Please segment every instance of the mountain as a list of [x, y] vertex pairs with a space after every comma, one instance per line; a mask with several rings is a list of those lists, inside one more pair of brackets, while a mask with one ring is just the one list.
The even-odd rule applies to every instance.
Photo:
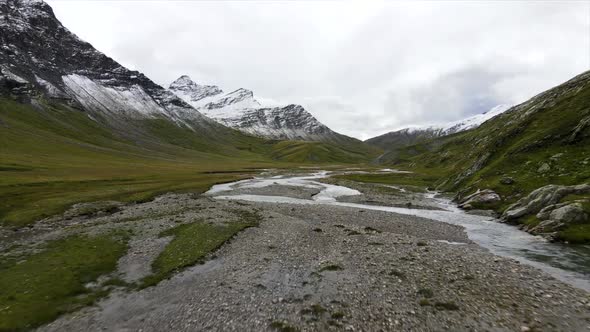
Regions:
[[476, 128], [490, 119], [508, 110], [511, 107], [507, 105], [499, 105], [484, 113], [475, 115], [462, 120], [456, 121], [441, 125], [405, 128], [400, 130], [394, 131], [368, 139], [365, 142], [371, 145], [387, 150], [394, 150], [401, 147], [413, 145], [425, 140], [449, 135], [460, 132]]
[[[117, 137], [151, 149], [167, 150], [166, 144], [207, 152], [235, 155], [236, 149], [244, 150], [241, 146], [243, 142], [263, 142], [226, 127], [234, 127], [249, 135], [263, 136], [267, 138], [316, 140], [347, 145], [353, 144], [355, 148], [367, 151], [372, 150], [356, 140], [333, 132], [300, 107], [292, 105], [280, 108], [262, 108], [249, 90], [241, 89], [225, 94], [217, 87], [195, 85], [187, 76], [178, 80], [170, 87], [175, 93], [156, 84], [140, 72], [129, 70], [80, 39], [64, 27], [56, 18], [50, 6], [40, 0], [5, 0], [0, 5], [0, 24], [3, 32], [0, 36], [2, 47], [0, 51], [0, 91], [2, 95], [28, 103], [57, 103], [82, 112], [92, 121], [112, 131]], [[199, 110], [209, 115], [205, 117]], [[207, 101], [204, 105], [197, 104]]]
[[[113, 199], [124, 201], [144, 200], [155, 195], [172, 190], [202, 190], [219, 181], [235, 180], [241, 172], [251, 172], [256, 167], [269, 168], [283, 162], [364, 162], [373, 158], [379, 151], [356, 140], [335, 133], [330, 141], [316, 142], [279, 142], [249, 135], [216, 122], [203, 114], [172, 92], [160, 86], [138, 71], [129, 70], [76, 36], [61, 24], [48, 4], [40, 0], [0, 0], [0, 198], [0, 225], [22, 226], [45, 216], [61, 212], [75, 202]], [[208, 105], [211, 109], [226, 109], [224, 105], [242, 105], [252, 99], [252, 93], [240, 90], [211, 101]], [[201, 90], [189, 89], [193, 99], [200, 100], [221, 94], [218, 88], [204, 86]]]
[[[544, 207], [541, 197], [560, 197], [550, 191], [571, 192], [575, 189], [559, 189], [563, 187], [590, 183], [590, 70], [562, 84], [537, 95], [524, 103], [517, 105], [489, 120], [472, 130], [432, 139], [399, 149], [395, 154], [390, 154], [381, 160], [419, 173], [437, 175], [437, 189], [458, 192], [457, 199], [461, 201], [478, 191], [491, 190], [501, 198], [485, 206], [503, 214], [513, 204], [529, 195], [541, 195], [530, 199], [540, 208]], [[552, 235], [574, 241], [590, 241], [590, 224], [570, 224]], [[512, 221], [528, 227], [538, 225], [539, 221], [533, 213]], [[580, 205], [590, 211], [590, 198], [587, 194], [568, 195], [563, 200], [581, 200]], [[552, 204], [568, 204], [558, 200]], [[533, 194], [536, 189], [542, 190]]]
[[245, 133], [265, 138], [346, 143], [356, 142], [355, 139], [336, 133], [320, 122], [301, 106], [292, 104], [278, 107], [269, 107], [256, 100], [252, 91], [242, 88], [225, 94], [218, 86], [200, 85], [191, 80], [189, 76], [183, 75], [170, 85], [169, 90], [173, 92], [208, 117], [224, 125], [241, 131]]
[[222, 129], [172, 93], [156, 84], [139, 72], [129, 70], [112, 59], [101, 53], [66, 29], [56, 18], [50, 6], [40, 0], [5, 0], [1, 5], [0, 25], [3, 32], [0, 36], [2, 47], [0, 54], [0, 90], [5, 94], [17, 96], [22, 100], [29, 100], [41, 93], [48, 98], [61, 101], [83, 110], [98, 121], [102, 121], [111, 125], [121, 127], [121, 119], [164, 119], [195, 131], [206, 130], [217, 130]]

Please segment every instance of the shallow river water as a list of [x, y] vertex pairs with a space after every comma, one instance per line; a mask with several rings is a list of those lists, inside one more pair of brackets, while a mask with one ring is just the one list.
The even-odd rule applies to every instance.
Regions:
[[[245, 180], [213, 186], [207, 193], [217, 199], [296, 204], [318, 204], [349, 207], [370, 210], [375, 210], [422, 217], [430, 220], [458, 225], [464, 227], [470, 239], [481, 246], [498, 255], [516, 259], [522, 263], [531, 265], [541, 269], [558, 279], [579, 288], [590, 291], [590, 246], [575, 246], [551, 243], [538, 236], [533, 236], [510, 225], [503, 224], [492, 218], [466, 214], [447, 199], [437, 197], [435, 192], [426, 194], [426, 198], [432, 199], [442, 210], [429, 210], [371, 205], [336, 201], [338, 197], [362, 194], [359, 191], [346, 187], [323, 183], [316, 181], [329, 175], [326, 171], [316, 173], [299, 176], [271, 176]], [[292, 186], [319, 189], [321, 191], [310, 199], [302, 199], [283, 196], [278, 196], [239, 194], [232, 195], [231, 191], [236, 189], [263, 188], [272, 185]]]

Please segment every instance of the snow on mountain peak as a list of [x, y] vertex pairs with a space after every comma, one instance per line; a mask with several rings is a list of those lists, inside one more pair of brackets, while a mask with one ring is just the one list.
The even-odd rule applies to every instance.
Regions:
[[449, 123], [445, 125], [439, 127], [445, 135], [451, 134], [457, 132], [463, 131], [475, 128], [479, 126], [488, 120], [506, 111], [512, 107], [509, 105], [501, 104], [494, 107], [488, 111], [483, 113], [472, 116], [465, 119]]
[[226, 94], [218, 100], [211, 102], [205, 105], [205, 108], [209, 110], [220, 109], [240, 109], [257, 108], [263, 106], [255, 99], [252, 91], [245, 89], [241, 88]]
[[218, 86], [210, 85], [200, 85], [196, 83], [187, 75], [183, 75], [169, 85], [169, 90], [171, 91], [183, 99], [183, 100], [197, 108], [202, 106], [212, 101], [216, 97], [220, 96], [224, 93]]
[[195, 83], [185, 74], [170, 85], [170, 90], [208, 117], [222, 124], [252, 135], [276, 139], [326, 140], [335, 139], [340, 136], [332, 131], [316, 119], [301, 106], [292, 104], [288, 105], [273, 103], [262, 103], [254, 98], [254, 93], [250, 90], [242, 88], [226, 93], [216, 93], [200, 98], [191, 96], [205, 87]]

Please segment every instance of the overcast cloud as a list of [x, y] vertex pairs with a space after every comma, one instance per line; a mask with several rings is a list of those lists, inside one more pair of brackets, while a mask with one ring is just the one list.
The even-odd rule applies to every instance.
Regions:
[[262, 100], [302, 104], [321, 121], [336, 131], [363, 139], [410, 125], [442, 123], [485, 111], [495, 105], [519, 103], [590, 68], [590, 3], [586, 1], [537, 1], [419, 2], [255, 1], [89, 1], [47, 0], [60, 20], [73, 32], [125, 66], [141, 71], [158, 83], [166, 87], [181, 74], [188, 74], [198, 83], [218, 85], [227, 92], [240, 87], [251, 89]]

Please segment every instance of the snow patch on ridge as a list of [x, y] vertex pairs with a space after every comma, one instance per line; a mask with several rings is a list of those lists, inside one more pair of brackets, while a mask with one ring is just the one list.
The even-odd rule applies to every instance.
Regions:
[[502, 104], [496, 106], [484, 113], [479, 114], [460, 120], [439, 125], [421, 126], [412, 126], [395, 131], [393, 132], [404, 132], [409, 134], [426, 131], [435, 133], [439, 136], [444, 136], [459, 132], [476, 128], [480, 126], [480, 125], [498, 115], [503, 113], [513, 106]]
[[62, 80], [66, 87], [79, 103], [86, 108], [111, 113], [118, 113], [137, 114], [147, 116], [158, 114], [162, 114], [167, 115], [166, 111], [159, 105], [145, 92], [141, 86], [135, 85], [128, 87], [107, 86], [85, 76], [76, 74], [62, 76]]

